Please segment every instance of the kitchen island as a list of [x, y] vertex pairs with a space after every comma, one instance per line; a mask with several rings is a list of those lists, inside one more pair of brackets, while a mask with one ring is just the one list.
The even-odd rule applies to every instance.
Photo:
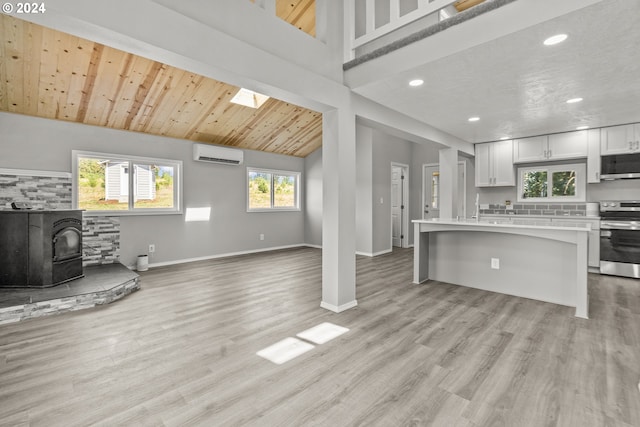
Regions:
[[429, 220], [414, 220], [414, 283], [421, 283], [427, 280], [433, 280], [575, 307], [575, 317], [588, 318], [587, 260], [589, 224], [566, 226], [536, 223], [532, 221], [513, 222], [433, 219]]

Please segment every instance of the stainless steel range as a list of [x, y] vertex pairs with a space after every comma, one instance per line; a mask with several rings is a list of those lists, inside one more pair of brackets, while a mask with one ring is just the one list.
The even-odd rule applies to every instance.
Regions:
[[600, 273], [635, 278], [640, 278], [640, 201], [601, 201], [600, 206], [601, 225], [600, 240]]

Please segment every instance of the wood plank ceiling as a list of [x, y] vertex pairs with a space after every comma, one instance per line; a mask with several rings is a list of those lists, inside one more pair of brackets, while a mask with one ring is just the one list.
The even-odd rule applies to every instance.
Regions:
[[[303, 157], [320, 147], [322, 140], [322, 114], [317, 112], [271, 98], [258, 110], [229, 102], [240, 88], [158, 62], [5, 15], [0, 15], [0, 110], [51, 119], [55, 119], [196, 141]], [[288, 19], [309, 29], [304, 7], [297, 1], [291, 1], [281, 9]]]

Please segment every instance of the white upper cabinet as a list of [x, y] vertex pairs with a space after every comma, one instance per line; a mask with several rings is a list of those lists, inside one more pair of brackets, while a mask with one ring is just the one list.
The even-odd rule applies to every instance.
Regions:
[[588, 156], [588, 144], [587, 131], [579, 131], [518, 139], [514, 140], [514, 163], [523, 163], [572, 159], [583, 158]]
[[549, 135], [548, 147], [549, 151], [549, 159], [554, 160], [584, 158], [588, 156], [588, 133], [585, 129], [580, 131], [576, 131]]
[[514, 163], [520, 163], [544, 161], [548, 159], [546, 156], [548, 149], [548, 138], [545, 134], [544, 136], [539, 136], [526, 138], [522, 138], [513, 140]]
[[513, 164], [513, 146], [511, 140], [488, 143], [475, 144], [475, 161], [476, 183], [476, 187], [515, 186], [515, 176]]
[[604, 128], [601, 131], [601, 155], [625, 154], [637, 152], [640, 152], [640, 124], [635, 124], [623, 125]]
[[600, 129], [591, 129], [587, 131], [588, 146], [587, 169], [587, 183], [600, 183], [601, 161], [601, 133]]

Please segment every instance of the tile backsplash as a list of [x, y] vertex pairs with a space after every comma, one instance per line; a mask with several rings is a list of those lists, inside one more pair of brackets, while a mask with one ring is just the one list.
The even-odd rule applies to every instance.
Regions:
[[490, 204], [488, 209], [480, 209], [480, 215], [529, 215], [533, 216], [537, 215], [544, 216], [586, 216], [586, 203], [581, 203], [561, 204], [555, 203], [551, 204], [537, 203], [514, 203], [511, 209], [507, 209], [507, 206], [503, 204]]

